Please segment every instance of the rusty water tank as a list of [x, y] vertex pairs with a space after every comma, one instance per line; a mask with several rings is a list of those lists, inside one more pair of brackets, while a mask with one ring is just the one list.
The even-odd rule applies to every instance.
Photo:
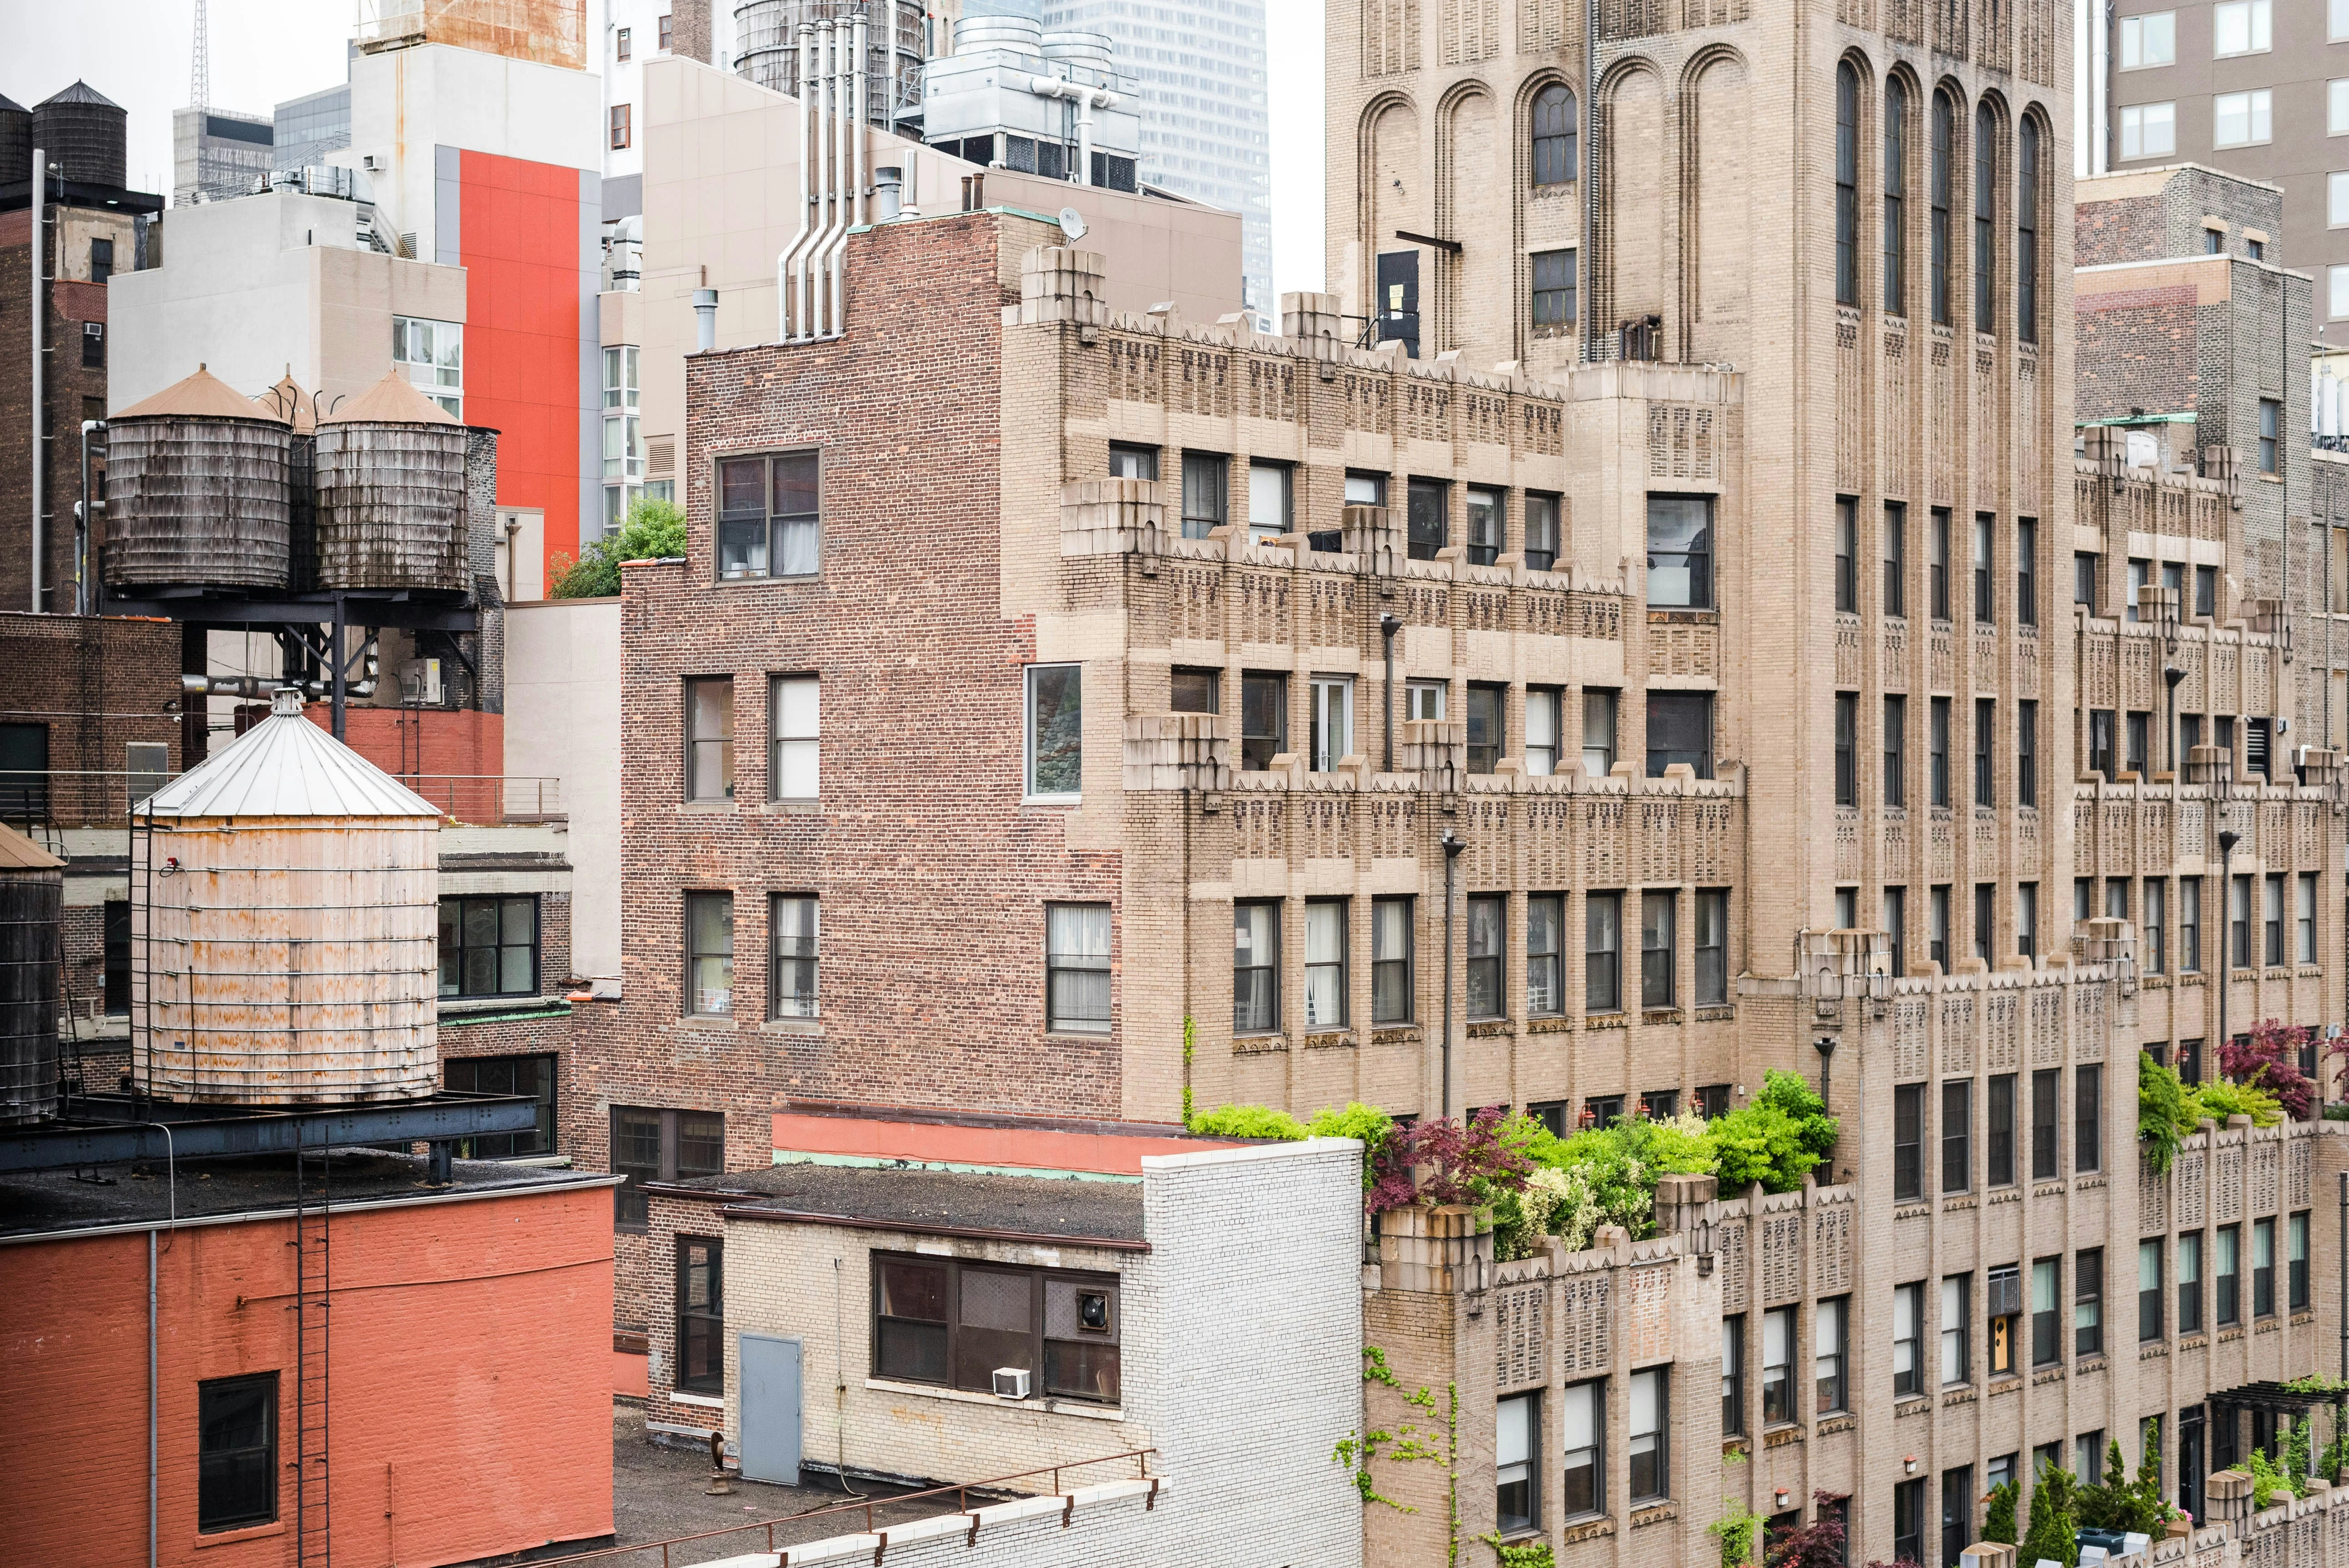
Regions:
[[322, 589], [387, 589], [463, 591], [470, 586], [466, 563], [466, 432], [463, 425], [394, 372], [364, 393], [335, 406], [317, 419], [315, 468], [318, 587]]
[[289, 582], [291, 427], [269, 409], [238, 394], [201, 365], [193, 374], [109, 420], [104, 566], [107, 582], [116, 587], [184, 586], [283, 588]]
[[430, 1096], [438, 1085], [438, 810], [306, 718], [297, 693], [279, 691], [268, 719], [135, 807], [131, 835], [132, 1070], [137, 1082], [165, 1101], [257, 1105], [312, 1105], [399, 1100]]
[[10, 827], [0, 826], [0, 1126], [22, 1126], [56, 1115], [58, 1093], [63, 862]]

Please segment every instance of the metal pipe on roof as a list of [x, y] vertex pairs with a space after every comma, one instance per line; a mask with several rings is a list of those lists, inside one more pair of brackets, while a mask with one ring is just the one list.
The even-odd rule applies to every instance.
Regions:
[[805, 314], [806, 336], [820, 337], [826, 331], [830, 296], [829, 279], [833, 236], [839, 226], [838, 181], [836, 175], [840, 53], [837, 23], [827, 20], [821, 27], [819, 37], [822, 78], [822, 124], [818, 171], [823, 189], [818, 210], [823, 228], [814, 248], [812, 281], [815, 291], [813, 306]]
[[868, 188], [868, 125], [870, 84], [867, 72], [868, 21], [861, 12], [854, 20], [854, 111], [848, 130], [854, 145], [855, 221], [858, 227], [869, 223]]
[[45, 408], [44, 370], [46, 308], [43, 217], [46, 155], [43, 148], [36, 146], [31, 154], [29, 191], [32, 231], [28, 296], [31, 353], [30, 406], [31, 415], [31, 493], [30, 610], [36, 614], [42, 611], [43, 520]]
[[810, 87], [815, 45], [813, 23], [802, 21], [797, 30], [797, 67], [794, 81], [799, 101], [796, 111], [802, 138], [798, 161], [798, 227], [777, 262], [778, 341], [787, 341], [796, 336], [795, 320], [803, 325], [805, 315], [805, 247], [813, 230], [809, 210], [812, 200], [810, 155], [814, 131], [814, 99]]

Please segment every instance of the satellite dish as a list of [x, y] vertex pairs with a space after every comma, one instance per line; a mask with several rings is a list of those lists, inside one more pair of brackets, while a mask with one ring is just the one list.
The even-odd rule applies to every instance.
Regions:
[[1072, 242], [1081, 239], [1087, 232], [1088, 226], [1083, 217], [1075, 208], [1063, 206], [1059, 214], [1059, 224], [1066, 238]]

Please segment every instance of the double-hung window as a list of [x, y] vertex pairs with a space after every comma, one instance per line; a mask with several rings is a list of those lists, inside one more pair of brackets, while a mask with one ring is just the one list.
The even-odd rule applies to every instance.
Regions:
[[2084, 1360], [2102, 1355], [2104, 1347], [2103, 1296], [2103, 1250], [2083, 1249], [2075, 1255], [2075, 1356]]
[[1182, 457], [1182, 534], [1185, 539], [1206, 539], [1212, 530], [1226, 524], [1228, 505], [1228, 459], [1220, 454], [1185, 451]]
[[1882, 613], [1889, 617], [1905, 617], [1905, 587], [1906, 549], [1905, 530], [1906, 506], [1899, 502], [1887, 502], [1884, 510]]
[[2144, 883], [2143, 940], [2145, 973], [2159, 974], [2168, 972], [2167, 929], [2167, 881], [2148, 877]]
[[1602, 1380], [1572, 1385], [1561, 1392], [1559, 1438], [1562, 1480], [1560, 1501], [1561, 1514], [1568, 1520], [1601, 1511], [1606, 1502], [1604, 1448], [1605, 1418], [1605, 1386]]
[[1743, 1314], [1725, 1315], [1723, 1321], [1723, 1432], [1724, 1436], [1743, 1435], [1746, 1430], [1745, 1389], [1745, 1317]]
[[1536, 338], [1567, 336], [1572, 332], [1578, 316], [1578, 252], [1573, 249], [1557, 249], [1535, 253], [1531, 258], [1532, 280], [1532, 324]]
[[1713, 607], [1712, 526], [1713, 500], [1708, 496], [1651, 495], [1648, 500], [1648, 560], [1647, 603], [1653, 607]]
[[1618, 711], [1619, 692], [1614, 690], [1586, 688], [1582, 696], [1582, 753], [1585, 774], [1597, 779], [1609, 776], [1617, 760]]
[[1633, 1373], [1629, 1379], [1628, 1445], [1630, 1501], [1634, 1506], [1664, 1499], [1670, 1496], [1669, 1406], [1669, 1367], [1658, 1367]]
[[1251, 460], [1249, 466], [1249, 542], [1267, 543], [1292, 531], [1293, 505], [1293, 470], [1288, 463]]
[[2317, 873], [2300, 873], [2296, 882], [2294, 919], [2295, 923], [2294, 961], [2302, 965], [2317, 963], [2316, 907]]
[[1924, 1393], [1921, 1342], [1924, 1285], [1918, 1282], [1895, 1287], [1893, 1303], [1893, 1391], [1897, 1399]]
[[2180, 1233], [2177, 1240], [2177, 1331], [2181, 1336], [2199, 1334], [2203, 1327], [2202, 1270], [2202, 1234], [2199, 1231]]
[[1882, 742], [1883, 763], [1882, 794], [1884, 805], [1892, 808], [1905, 805], [1905, 739], [1906, 697], [1893, 693], [1883, 698], [1883, 727]]
[[1279, 921], [1280, 906], [1271, 900], [1235, 903], [1234, 999], [1234, 1033], [1262, 1033], [1278, 1030]]
[[2138, 1250], [2138, 1327], [2140, 1342], [2158, 1341], [2163, 1337], [2165, 1293], [2163, 1276], [2163, 1241], [2157, 1238], [2141, 1240]]
[[1896, 1203], [1922, 1198], [1922, 1157], [1927, 1085], [1920, 1083], [1896, 1085], [1894, 1090], [1893, 1144], [1893, 1196]]
[[1773, 1309], [1763, 1314], [1763, 1417], [1765, 1427], [1793, 1422], [1796, 1417], [1793, 1391], [1792, 1367], [1795, 1339], [1795, 1309], [1790, 1306]]
[[1694, 915], [1695, 1006], [1724, 1006], [1728, 1000], [1726, 929], [1728, 914], [1728, 892], [1724, 889], [1701, 889], [1695, 894]]
[[439, 901], [439, 994], [443, 998], [534, 994], [538, 988], [538, 935], [537, 899], [533, 894], [492, 897], [446, 897]]
[[2276, 1309], [2275, 1286], [2275, 1226], [2272, 1217], [2263, 1217], [2252, 1220], [2251, 1238], [2252, 1314], [2256, 1319], [2274, 1315]]
[[819, 777], [820, 681], [816, 676], [793, 674], [771, 676], [770, 696], [769, 799], [775, 801], [806, 801], [817, 798]]
[[1588, 893], [1586, 902], [1586, 1011], [1592, 1014], [1622, 1012], [1621, 980], [1621, 906], [1623, 895], [1619, 891]]
[[1112, 442], [1108, 450], [1110, 477], [1150, 481], [1158, 480], [1160, 469], [1160, 451], [1157, 447], [1135, 443]]
[[1431, 561], [1448, 543], [1447, 516], [1450, 487], [1444, 481], [1413, 478], [1408, 482], [1406, 499], [1406, 543], [1408, 558]]
[[2293, 1312], [2305, 1311], [2310, 1305], [2310, 1250], [2311, 1213], [2304, 1210], [2289, 1216], [2287, 1231], [2288, 1248], [2288, 1308]]
[[2201, 877], [2195, 877], [2179, 878], [2180, 911], [2178, 968], [2182, 972], [2199, 971], [2202, 966]]
[[1539, 1469], [1539, 1395], [1537, 1391], [1500, 1398], [1496, 1403], [1495, 1485], [1495, 1532], [1505, 1537], [1531, 1532], [1538, 1526]]
[[1524, 553], [1526, 567], [1531, 570], [1547, 571], [1553, 569], [1560, 548], [1559, 498], [1553, 494], [1527, 493], [1524, 499], [1525, 530]]
[[2074, 1170], [2077, 1173], [2091, 1173], [2101, 1169], [2102, 1064], [2089, 1064], [2075, 1066], [2074, 1108], [2075, 1124]]
[[679, 1234], [676, 1239], [676, 1387], [678, 1391], [719, 1397], [725, 1393], [722, 1240], [717, 1238]]
[[1503, 493], [1490, 489], [1472, 487], [1465, 491], [1464, 503], [1466, 535], [1464, 555], [1469, 565], [1494, 566], [1502, 548], [1506, 510]]
[[647, 1226], [647, 1200], [642, 1184], [652, 1181], [680, 1181], [720, 1173], [724, 1168], [724, 1120], [721, 1113], [646, 1107], [613, 1106], [610, 1114], [610, 1162], [612, 1173], [625, 1179], [615, 1193], [616, 1229], [639, 1231]]
[[2263, 891], [2263, 925], [2262, 962], [2270, 968], [2285, 963], [2286, 950], [2284, 904], [2284, 877], [2281, 874], [2271, 874], [2265, 878]]
[[2054, 1180], [2060, 1174], [2059, 1134], [2061, 1068], [2033, 1070], [2031, 1085], [2032, 1148], [2031, 1155], [2031, 1174], [2033, 1181]]
[[1562, 694], [1557, 687], [1531, 687], [1526, 693], [1525, 745], [1526, 770], [1529, 776], [1550, 776], [1555, 774], [1559, 754]]
[[1316, 898], [1306, 903], [1305, 1023], [1308, 1029], [1341, 1029], [1347, 1022], [1348, 925], [1346, 901], [1342, 898]]
[[1986, 1185], [1992, 1188], [2014, 1185], [2016, 1179], [2015, 1144], [2017, 1115], [2017, 1075], [2012, 1074], [1992, 1075], [1988, 1081], [1986, 1110], [1987, 1114]]
[[2215, 1268], [2216, 1322], [2221, 1328], [2240, 1323], [2240, 1227], [2235, 1223], [2218, 1228], [2216, 1232]]
[[820, 462], [816, 452], [800, 452], [764, 456], [724, 459], [719, 464], [718, 574], [721, 580], [814, 576], [820, 566]]
[[732, 799], [735, 793], [733, 753], [733, 682], [730, 677], [688, 678], [684, 683], [687, 735], [686, 800], [692, 802], [715, 802]]
[[1940, 1190], [1944, 1195], [1969, 1192], [1972, 1187], [1971, 1152], [1972, 1079], [1952, 1079], [1942, 1082], [1940, 1100], [1940, 1147], [1941, 1157]]
[[1994, 622], [1994, 591], [1992, 576], [1993, 516], [1988, 513], [1976, 513], [1974, 525], [1973, 548], [1974, 618], [1978, 623], [1990, 624]]
[[1241, 765], [1244, 771], [1264, 771], [1269, 768], [1273, 758], [1287, 750], [1288, 679], [1282, 672], [1243, 672], [1241, 690]]
[[1857, 503], [1849, 498], [1838, 498], [1836, 504], [1835, 607], [1839, 614], [1855, 614], [1857, 610]]
[[1662, 777], [1669, 766], [1688, 764], [1696, 779], [1713, 778], [1713, 692], [1701, 691], [1651, 691], [1648, 697], [1646, 774], [1650, 777]]
[[2032, 1346], [2033, 1366], [2041, 1368], [2061, 1361], [2060, 1314], [2060, 1290], [2061, 1259], [2044, 1257], [2033, 1262], [2031, 1277]]
[[816, 897], [799, 894], [775, 894], [770, 900], [771, 956], [768, 1009], [772, 1020], [818, 1017], [819, 906]]
[[1951, 700], [1943, 696], [1930, 699], [1929, 718], [1929, 784], [1930, 805], [1947, 809], [1951, 805], [1950, 763]]
[[1944, 1386], [1965, 1384], [1971, 1380], [1970, 1314], [1971, 1274], [1946, 1275], [1940, 1282], [1940, 1381]]
[[686, 938], [686, 1013], [690, 1016], [724, 1017], [732, 1014], [733, 943], [733, 900], [730, 891], [686, 892], [684, 898]]
[[1350, 676], [1316, 676], [1311, 679], [1309, 724], [1309, 770], [1323, 773], [1333, 772], [1350, 752], [1353, 742], [1352, 717], [1353, 681]]
[[1641, 894], [1642, 947], [1642, 1007], [1655, 1010], [1675, 1006], [1676, 933], [1676, 894], [1651, 889]]
[[1814, 1417], [1822, 1417], [1847, 1409], [1847, 1368], [1848, 1298], [1837, 1298], [1818, 1301], [1814, 1307], [1815, 1393]]
[[1465, 988], [1466, 1015], [1471, 1019], [1489, 1019], [1502, 1017], [1506, 1011], [1505, 977], [1506, 897], [1480, 896], [1466, 899]]
[[1473, 774], [1493, 774], [1506, 750], [1506, 687], [1496, 683], [1471, 682], [1466, 691], [1466, 770]]
[[274, 1371], [257, 1375], [202, 1381], [198, 1384], [198, 1476], [197, 1528], [202, 1534], [274, 1522], [278, 1514], [277, 1416], [279, 1376]]
[[1532, 1016], [1553, 1016], [1562, 1012], [1564, 1004], [1561, 938], [1564, 899], [1557, 895], [1534, 895], [1526, 899], [1526, 1012]]
[[1105, 903], [1055, 903], [1047, 905], [1047, 1028], [1054, 1033], [1102, 1033], [1110, 1031], [1112, 1019], [1111, 907]]
[[1029, 665], [1026, 669], [1025, 774], [1024, 793], [1030, 800], [1068, 802], [1081, 797], [1082, 774], [1081, 665], [1065, 663]]
[[1372, 904], [1372, 997], [1374, 1023], [1407, 1023], [1413, 1015], [1413, 901], [1408, 896], [1377, 898]]
[[1974, 762], [1974, 804], [1978, 806], [1994, 806], [1993, 753], [1995, 714], [1995, 699], [1978, 698], [1975, 702]]

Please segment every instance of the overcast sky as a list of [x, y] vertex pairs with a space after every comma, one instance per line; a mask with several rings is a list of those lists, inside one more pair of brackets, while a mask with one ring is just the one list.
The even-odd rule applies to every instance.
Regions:
[[[129, 110], [129, 172], [133, 188], [168, 193], [171, 184], [171, 110], [190, 102], [193, 0], [0, 0], [0, 93], [28, 107], [79, 78]], [[1276, 293], [1322, 286], [1322, 0], [1267, 0], [1271, 70], [1272, 205]], [[211, 101], [214, 107], [266, 114], [275, 103], [343, 80], [345, 50], [357, 9], [352, 0], [210, 0]], [[601, 0], [588, 0], [591, 26], [600, 32]]]

